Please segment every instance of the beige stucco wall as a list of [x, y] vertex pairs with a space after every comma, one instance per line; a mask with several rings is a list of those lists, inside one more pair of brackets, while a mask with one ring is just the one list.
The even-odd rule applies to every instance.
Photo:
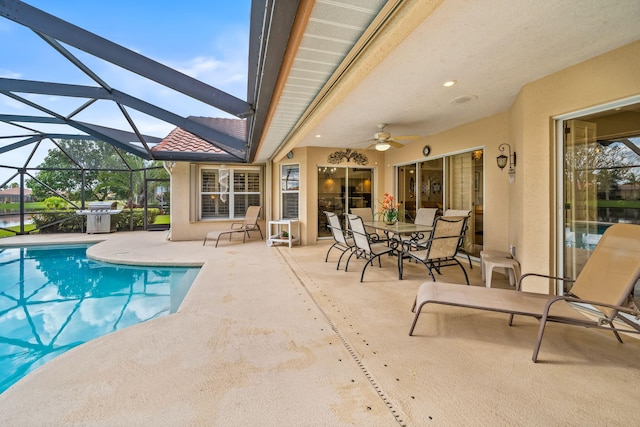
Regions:
[[[389, 167], [422, 158], [421, 149], [425, 144], [432, 147], [431, 157], [479, 147], [485, 149], [485, 189], [484, 248], [506, 250], [511, 244], [515, 247], [524, 272], [531, 271], [555, 275], [556, 256], [555, 191], [556, 187], [555, 168], [555, 138], [554, 117], [622, 99], [640, 94], [640, 42], [636, 42], [523, 86], [508, 112], [470, 123], [407, 145], [402, 150], [390, 150], [384, 160]], [[508, 184], [506, 172], [501, 172], [495, 164], [495, 157], [499, 154], [497, 146], [503, 142], [508, 142], [517, 154], [516, 180], [513, 185]], [[547, 281], [526, 281], [523, 289], [538, 292], [551, 292], [551, 284]], [[394, 187], [394, 174], [388, 172], [384, 187], [391, 192]]]
[[[385, 163], [390, 169], [386, 175], [383, 191], [394, 193], [394, 179], [393, 166], [400, 164], [405, 164], [409, 162], [422, 161], [476, 148], [484, 148], [484, 186], [485, 190], [484, 203], [484, 248], [498, 250], [508, 250], [509, 245], [507, 224], [509, 223], [509, 203], [508, 196], [512, 186], [508, 185], [508, 178], [506, 171], [502, 171], [496, 166], [495, 157], [499, 155], [498, 146], [502, 143], [509, 142], [508, 135], [508, 113], [503, 113], [460, 126], [454, 129], [407, 144], [401, 149], [387, 151]], [[422, 154], [423, 145], [428, 145], [432, 148], [429, 157], [425, 158]]]
[[[555, 141], [553, 117], [616, 100], [640, 94], [640, 42], [636, 42], [524, 86], [508, 111], [467, 124], [454, 129], [407, 144], [404, 148], [375, 154], [377, 158], [370, 163], [376, 168], [375, 198], [380, 199], [384, 191], [394, 193], [394, 166], [425, 159], [421, 154], [423, 145], [431, 145], [431, 158], [475, 148], [483, 148], [485, 165], [484, 247], [488, 249], [507, 250], [511, 244], [515, 247], [523, 270], [554, 274], [556, 261], [555, 246]], [[333, 150], [315, 148], [304, 148], [310, 167], [303, 176], [308, 179], [307, 200], [301, 199], [308, 210], [306, 244], [314, 243], [317, 218], [317, 181], [316, 166], [327, 164], [321, 160]], [[495, 164], [495, 157], [499, 154], [498, 147], [503, 142], [509, 143], [517, 154], [516, 179], [515, 184], [509, 184], [506, 171], [500, 171]], [[551, 285], [546, 281], [525, 283], [526, 290], [548, 293]]]
[[272, 171], [273, 183], [271, 187], [273, 203], [271, 217], [276, 219], [280, 217], [280, 173], [281, 165], [288, 164], [300, 164], [300, 220], [302, 229], [301, 238], [302, 245], [315, 244], [318, 237], [317, 228], [319, 211], [317, 206], [318, 194], [318, 168], [326, 166], [353, 167], [365, 167], [374, 169], [374, 183], [373, 194], [374, 200], [381, 199], [384, 192], [383, 180], [385, 176], [384, 157], [382, 153], [372, 150], [356, 150], [368, 157], [368, 165], [358, 165], [352, 162], [343, 162], [336, 165], [328, 162], [327, 157], [332, 153], [343, 148], [300, 147], [292, 150], [293, 159], [284, 159], [278, 162], [274, 162]]
[[[191, 195], [190, 174], [190, 163], [184, 162], [177, 162], [171, 171], [171, 223], [170, 240], [176, 241], [202, 240], [208, 231], [212, 231], [229, 229], [232, 223], [239, 220], [223, 220], [190, 221], [190, 210], [195, 208], [194, 202]], [[261, 213], [262, 220], [259, 223], [265, 235], [265, 207]]]
[[[271, 176], [270, 197], [271, 203], [267, 213], [267, 220], [276, 220], [281, 218], [281, 195], [280, 193], [281, 165], [294, 165], [296, 164], [300, 166], [300, 193], [299, 218], [301, 230], [301, 236], [300, 244], [305, 245], [309, 244], [309, 229], [308, 224], [313, 220], [308, 216], [312, 213], [309, 210], [309, 190], [311, 183], [308, 176], [309, 172], [308, 149], [299, 148], [292, 151], [293, 155], [293, 159], [287, 159], [286, 157], [279, 162], [274, 162], [271, 166]], [[311, 242], [315, 242], [315, 236]]]
[[171, 240], [192, 240], [187, 237], [193, 234], [191, 225], [189, 221], [189, 207], [190, 203], [189, 184], [189, 163], [177, 162], [171, 170], [170, 176], [171, 190], [171, 232], [170, 230]]
[[[509, 240], [518, 247], [518, 255], [524, 271], [554, 272], [556, 259], [555, 246], [555, 153], [556, 148], [553, 117], [600, 105], [640, 94], [640, 42], [636, 42], [523, 86], [510, 112], [510, 136], [518, 153], [518, 179], [510, 194]], [[546, 292], [549, 284], [540, 282], [529, 286], [528, 290]]]
[[[510, 244], [515, 246], [524, 271], [533, 271], [550, 274], [555, 272], [555, 179], [554, 175], [555, 141], [553, 117], [640, 94], [640, 42], [636, 42], [546, 77], [524, 86], [508, 111], [463, 125], [454, 129], [409, 143], [403, 149], [394, 149], [381, 153], [371, 150], [362, 151], [369, 157], [368, 167], [374, 168], [374, 200], [381, 200], [383, 192], [395, 192], [394, 166], [425, 159], [422, 155], [422, 146], [431, 145], [430, 158], [477, 148], [484, 148], [484, 248], [506, 250]], [[330, 165], [326, 156], [340, 148], [301, 147], [293, 149], [294, 159], [284, 159], [266, 168], [271, 176], [265, 178], [265, 219], [280, 218], [279, 184], [281, 164], [300, 163], [300, 216], [302, 228], [302, 244], [315, 244], [317, 237], [317, 167]], [[189, 168], [187, 163], [178, 163], [172, 172], [172, 238], [176, 240], [200, 240], [208, 230], [229, 226], [224, 222], [189, 222]], [[516, 179], [515, 184], [509, 184], [506, 172], [498, 169], [495, 162], [499, 144], [508, 142], [517, 154]], [[525, 283], [525, 290], [548, 292], [550, 284], [545, 281]]]

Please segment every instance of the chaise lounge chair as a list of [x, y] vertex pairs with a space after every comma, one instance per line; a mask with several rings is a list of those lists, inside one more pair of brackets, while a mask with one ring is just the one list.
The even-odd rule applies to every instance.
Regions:
[[242, 223], [232, 223], [230, 229], [224, 230], [219, 230], [208, 232], [203, 241], [203, 246], [205, 245], [207, 240], [215, 238], [216, 239], [216, 243], [215, 247], [217, 247], [221, 236], [227, 234], [229, 235], [229, 240], [231, 240], [231, 236], [235, 233], [243, 233], [243, 244], [245, 241], [247, 236], [250, 237], [249, 231], [259, 231], [261, 239], [264, 239], [258, 221], [259, 213], [260, 215], [261, 206], [248, 206], [244, 219]]
[[[628, 224], [615, 224], [607, 229], [576, 280], [567, 294], [562, 296], [548, 295], [520, 291], [522, 281], [527, 277], [535, 276], [572, 282], [571, 280], [536, 274], [524, 274], [517, 283], [517, 290], [500, 289], [431, 282], [424, 283], [420, 286], [414, 305], [415, 316], [408, 335], [412, 335], [423, 306], [429, 303], [455, 306], [506, 313], [510, 314], [509, 325], [511, 326], [515, 315], [531, 316], [539, 319], [540, 325], [532, 357], [533, 363], [537, 361], [538, 354], [547, 322], [554, 322], [594, 328], [611, 330], [621, 344], [622, 342], [619, 332], [632, 333], [640, 333], [640, 325], [632, 321], [629, 317], [640, 318], [640, 312], [630, 297], [636, 283], [640, 277], [640, 226]], [[593, 306], [595, 320], [584, 315], [573, 303], [579, 303]], [[620, 330], [621, 322], [631, 327]], [[627, 313], [628, 318], [620, 313]]]

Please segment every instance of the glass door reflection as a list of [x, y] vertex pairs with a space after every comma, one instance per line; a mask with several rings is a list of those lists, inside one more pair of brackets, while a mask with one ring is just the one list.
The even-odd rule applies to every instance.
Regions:
[[351, 168], [331, 166], [323, 166], [318, 168], [318, 237], [330, 237], [331, 233], [327, 227], [327, 219], [323, 212], [327, 211], [335, 213], [344, 223], [345, 215], [350, 208], [372, 208], [373, 169], [367, 168]]

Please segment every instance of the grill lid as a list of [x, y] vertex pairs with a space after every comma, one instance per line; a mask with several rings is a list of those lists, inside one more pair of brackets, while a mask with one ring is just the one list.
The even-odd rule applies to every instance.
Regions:
[[89, 210], [105, 210], [116, 209], [117, 205], [117, 202], [113, 201], [95, 201], [93, 202], [89, 202], [87, 206]]

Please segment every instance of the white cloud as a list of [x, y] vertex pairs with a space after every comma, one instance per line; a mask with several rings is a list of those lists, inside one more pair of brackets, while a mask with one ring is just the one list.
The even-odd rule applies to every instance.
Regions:
[[18, 72], [14, 72], [6, 69], [0, 69], [0, 77], [4, 78], [19, 79], [22, 77], [22, 74]]
[[175, 62], [168, 62], [169, 66], [189, 76], [197, 79], [218, 89], [234, 95], [242, 99], [245, 99], [247, 74], [246, 67], [246, 61], [239, 58], [233, 58], [222, 60], [213, 57], [203, 56], [198, 56], [187, 61]]
[[192, 59], [185, 64], [174, 67], [179, 71], [194, 78], [199, 79], [204, 75], [207, 75], [221, 69], [225, 65], [220, 61], [218, 61], [213, 58], [210, 58], [202, 56], [197, 57]]

